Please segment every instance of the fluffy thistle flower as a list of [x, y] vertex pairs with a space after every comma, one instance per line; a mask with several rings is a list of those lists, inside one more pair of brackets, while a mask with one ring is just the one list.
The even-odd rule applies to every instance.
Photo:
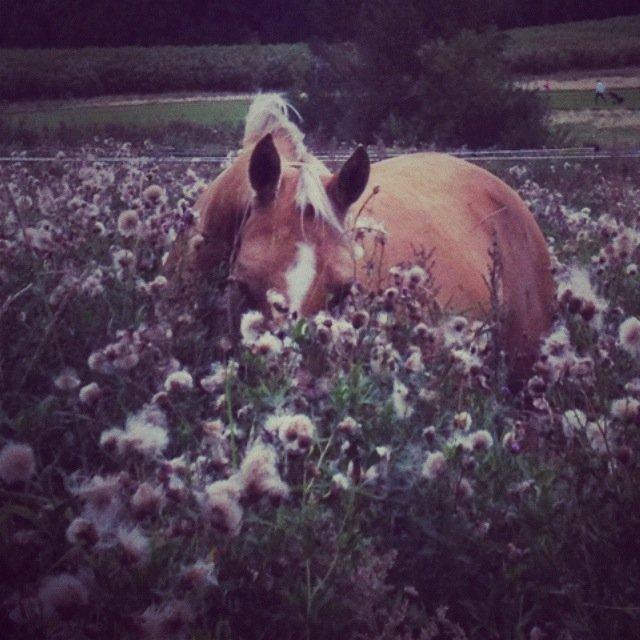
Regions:
[[406, 271], [405, 276], [405, 281], [407, 285], [411, 288], [417, 287], [421, 285], [425, 282], [427, 275], [424, 269], [417, 265], [415, 265]]
[[164, 191], [162, 187], [156, 184], [152, 184], [145, 188], [142, 194], [143, 199], [149, 202], [154, 203], [162, 199], [164, 195]]
[[598, 422], [590, 422], [586, 425], [585, 432], [590, 446], [596, 451], [600, 453], [608, 453], [608, 444], [607, 439], [608, 435], [608, 431], [605, 424]]
[[411, 417], [414, 411], [413, 407], [408, 404], [407, 399], [409, 392], [408, 388], [402, 382], [397, 379], [394, 379], [392, 397], [393, 406], [396, 417], [402, 419]]
[[640, 396], [640, 378], [636, 377], [631, 380], [625, 384], [624, 388], [626, 392], [635, 396]]
[[21, 482], [25, 482], [31, 478], [35, 472], [36, 467], [35, 462], [35, 457], [32, 449], [29, 445], [17, 443], [9, 443], [4, 446], [0, 452], [0, 479], [8, 485], [12, 485]]
[[358, 335], [352, 323], [346, 320], [340, 319], [335, 319], [331, 326], [331, 334], [334, 342], [344, 347], [348, 347], [352, 348], [356, 346]]
[[83, 607], [87, 605], [89, 596], [87, 588], [78, 578], [68, 573], [62, 573], [57, 575], [45, 578], [38, 592], [38, 597], [42, 605], [42, 610], [45, 617], [51, 617], [54, 613], [66, 620], [72, 617]]
[[57, 388], [63, 391], [70, 391], [78, 387], [81, 382], [75, 370], [69, 367], [65, 369], [55, 378], [54, 383]]
[[427, 457], [422, 467], [422, 475], [429, 479], [435, 479], [441, 476], [446, 472], [447, 466], [447, 462], [443, 453], [438, 451], [439, 452], [430, 452]]
[[124, 237], [130, 237], [136, 235], [139, 229], [140, 223], [138, 212], [132, 209], [122, 212], [119, 216], [117, 222], [117, 228], [119, 233]]
[[132, 251], [125, 249], [119, 249], [113, 253], [112, 260], [118, 274], [120, 276], [126, 271], [132, 270], [135, 266], [136, 263], [135, 256]]
[[242, 315], [240, 326], [240, 331], [242, 339], [242, 343], [246, 346], [252, 345], [258, 338], [262, 330], [265, 320], [263, 314], [258, 311], [249, 311]]
[[77, 517], [68, 525], [66, 532], [66, 539], [72, 544], [77, 544], [82, 543], [91, 546], [97, 543], [99, 539], [99, 535], [95, 525], [91, 520], [83, 517]]
[[411, 347], [410, 349], [411, 353], [405, 361], [404, 366], [407, 370], [413, 373], [418, 373], [424, 371], [424, 364], [422, 359], [422, 355], [420, 349], [416, 347]]
[[508, 451], [515, 454], [520, 452], [521, 449], [519, 440], [518, 435], [514, 430], [510, 430], [505, 433], [502, 439], [502, 446]]
[[114, 503], [118, 498], [120, 487], [120, 478], [116, 475], [111, 475], [104, 477], [96, 475], [76, 488], [70, 490], [96, 511], [104, 511]]
[[266, 496], [278, 500], [284, 499], [288, 494], [289, 488], [281, 479], [276, 466], [276, 453], [273, 447], [256, 442], [247, 453], [241, 465], [238, 477], [244, 495], [252, 497], [258, 497]]
[[168, 284], [168, 281], [166, 277], [162, 275], [158, 275], [149, 283], [149, 287], [152, 292], [158, 292], [166, 288]]
[[206, 487], [201, 502], [203, 513], [213, 526], [231, 536], [239, 535], [242, 523], [243, 510], [239, 502], [242, 488], [237, 478], [233, 477], [227, 480], [216, 481]]
[[79, 396], [80, 402], [87, 405], [92, 405], [99, 399], [102, 394], [102, 390], [96, 382], [92, 382], [84, 386], [80, 389]]
[[168, 638], [183, 638], [188, 626], [194, 619], [194, 614], [189, 604], [183, 600], [174, 599], [157, 606], [153, 605], [147, 608], [140, 616], [140, 623], [143, 637], [152, 640], [165, 640]]
[[427, 442], [431, 444], [435, 442], [436, 436], [436, 430], [435, 426], [431, 425], [423, 429], [422, 434], [424, 438]]
[[335, 473], [332, 477], [331, 481], [333, 491], [338, 492], [347, 490], [351, 485], [351, 481], [344, 474], [340, 473]]
[[640, 401], [631, 397], [627, 397], [625, 398], [617, 399], [612, 402], [610, 412], [613, 417], [624, 422], [630, 422], [636, 419], [640, 412]]
[[273, 289], [268, 290], [266, 295], [268, 304], [270, 305], [273, 317], [278, 317], [278, 315], [284, 315], [288, 313], [289, 309], [286, 297], [281, 293]]
[[606, 302], [596, 294], [590, 281], [588, 271], [583, 268], [571, 268], [567, 280], [559, 284], [557, 296], [559, 300], [567, 305], [570, 312], [575, 313], [580, 313], [585, 320], [589, 321], [595, 318], [597, 314], [606, 308]]
[[351, 324], [356, 330], [366, 328], [368, 325], [370, 320], [370, 316], [368, 312], [364, 310], [357, 310], [351, 318]]
[[124, 559], [127, 564], [145, 564], [149, 559], [151, 551], [150, 541], [138, 526], [128, 530], [123, 526], [118, 529], [117, 539], [123, 553]]
[[237, 373], [239, 367], [237, 362], [230, 360], [226, 365], [219, 363], [215, 363], [212, 369], [212, 373], [204, 377], [200, 381], [201, 387], [208, 393], [215, 393], [224, 387], [228, 378], [233, 378]]
[[143, 482], [138, 487], [136, 491], [131, 498], [130, 503], [131, 508], [136, 517], [140, 518], [158, 513], [162, 508], [165, 498], [162, 487], [153, 485], [147, 482]]
[[171, 392], [185, 390], [189, 390], [193, 388], [193, 377], [186, 371], [174, 371], [167, 376], [164, 383], [164, 387], [167, 392]]
[[564, 412], [562, 419], [562, 427], [563, 433], [568, 440], [575, 436], [576, 432], [583, 431], [587, 423], [585, 413], [578, 409], [572, 409]]
[[266, 431], [277, 432], [279, 438], [284, 446], [285, 452], [289, 455], [307, 455], [313, 443], [315, 436], [315, 427], [309, 418], [301, 413], [296, 415], [271, 416], [265, 425]]
[[351, 417], [347, 416], [337, 424], [337, 431], [349, 437], [352, 437], [362, 432], [362, 425], [360, 424]]
[[468, 431], [472, 425], [472, 418], [470, 414], [466, 412], [460, 412], [454, 415], [453, 420], [453, 428], [462, 431]]
[[473, 488], [470, 482], [467, 478], [461, 478], [454, 487], [455, 493], [457, 498], [462, 500], [466, 500], [470, 498], [474, 492]]
[[214, 562], [203, 560], [199, 560], [191, 565], [183, 568], [180, 575], [181, 584], [187, 589], [192, 590], [199, 590], [211, 586], [218, 586], [218, 581]]
[[620, 325], [618, 333], [619, 340], [622, 347], [625, 350], [633, 357], [640, 357], [640, 320], [635, 317], [629, 317]]
[[266, 357], [275, 356], [279, 355], [283, 349], [283, 342], [278, 337], [267, 331], [258, 337], [251, 345], [251, 350], [254, 354]]
[[480, 430], [470, 434], [469, 438], [472, 451], [487, 451], [493, 444], [493, 438], [491, 434], [486, 430]]
[[451, 358], [457, 370], [465, 376], [474, 375], [480, 372], [482, 367], [482, 362], [478, 356], [466, 349], [460, 348], [462, 349], [453, 349], [451, 352]]
[[152, 458], [160, 456], [168, 444], [168, 435], [165, 424], [166, 419], [159, 408], [150, 406], [135, 414], [128, 416], [125, 430], [115, 428], [102, 432], [100, 439], [100, 445], [108, 449], [113, 449], [120, 455], [124, 455], [131, 451], [139, 453], [146, 457]]

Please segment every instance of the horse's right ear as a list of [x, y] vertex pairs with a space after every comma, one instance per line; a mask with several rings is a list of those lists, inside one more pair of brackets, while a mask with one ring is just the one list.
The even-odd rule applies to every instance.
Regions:
[[249, 177], [252, 188], [256, 191], [258, 198], [263, 201], [268, 201], [273, 198], [280, 178], [281, 166], [280, 158], [271, 134], [267, 134], [257, 143], [252, 152], [249, 167]]
[[360, 144], [354, 152], [330, 182], [327, 188], [328, 193], [339, 209], [343, 212], [360, 197], [364, 190], [369, 179], [370, 167], [370, 162], [365, 148]]

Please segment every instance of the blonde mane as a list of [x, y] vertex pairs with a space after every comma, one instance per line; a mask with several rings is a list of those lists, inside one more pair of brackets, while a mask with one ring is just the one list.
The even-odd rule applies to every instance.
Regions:
[[274, 93], [257, 94], [253, 101], [246, 118], [243, 145], [246, 147], [255, 145], [267, 134], [288, 142], [294, 151], [293, 158], [283, 158], [285, 166], [299, 168], [299, 178], [295, 200], [301, 217], [309, 205], [313, 208], [316, 218], [329, 224], [340, 232], [344, 230], [336, 215], [334, 208], [325, 190], [322, 178], [331, 175], [327, 167], [310, 152], [304, 143], [304, 135], [297, 125], [288, 117], [290, 112], [300, 120], [302, 119], [297, 110], [279, 95]]

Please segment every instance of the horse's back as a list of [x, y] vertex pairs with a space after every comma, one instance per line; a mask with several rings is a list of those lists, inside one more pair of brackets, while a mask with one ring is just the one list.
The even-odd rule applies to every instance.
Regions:
[[495, 238], [499, 249], [502, 266], [502, 298], [505, 309], [505, 335], [508, 351], [521, 353], [526, 361], [535, 349], [540, 336], [550, 326], [554, 299], [554, 288], [545, 240], [530, 211], [514, 191], [492, 174], [468, 162], [444, 154], [420, 153], [386, 160], [372, 165], [370, 186], [378, 185], [380, 189], [363, 214], [383, 224], [388, 233], [385, 260], [385, 267], [414, 259], [416, 250], [433, 251], [435, 279], [441, 288], [439, 302], [457, 312], [483, 313], [489, 310], [489, 292], [483, 276], [488, 274], [490, 262], [489, 251]]

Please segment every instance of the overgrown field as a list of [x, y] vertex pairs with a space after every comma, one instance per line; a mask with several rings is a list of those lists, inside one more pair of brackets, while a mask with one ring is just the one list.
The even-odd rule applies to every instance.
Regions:
[[[338, 309], [304, 320], [289, 316], [274, 295], [273, 318], [245, 314], [238, 340], [229, 339], [219, 273], [197, 291], [178, 290], [162, 274], [162, 258], [177, 233], [192, 222], [195, 195], [215, 174], [212, 165], [137, 164], [131, 147], [84, 149], [82, 163], [63, 156], [54, 164], [0, 166], [0, 265], [0, 620], [5, 638], [391, 639], [636, 639], [640, 616], [640, 394], [639, 167], [563, 163], [510, 167], [501, 171], [529, 203], [550, 241], [558, 287], [557, 321], [529, 378], [518, 393], [511, 393], [499, 346], [500, 305], [484, 322], [449, 316], [435, 305], [427, 255], [418, 251], [414, 264], [397, 269], [381, 291], [367, 296], [356, 288]], [[500, 259], [486, 256], [492, 289], [499, 292]], [[124, 157], [116, 166], [88, 159], [106, 153]], [[361, 227], [382, 247], [384, 229]]]
[[601, 20], [585, 21], [508, 30], [504, 33], [511, 39], [505, 52], [513, 71], [520, 73], [551, 73], [568, 69], [593, 69], [634, 65], [640, 63], [640, 15], [635, 15]]

